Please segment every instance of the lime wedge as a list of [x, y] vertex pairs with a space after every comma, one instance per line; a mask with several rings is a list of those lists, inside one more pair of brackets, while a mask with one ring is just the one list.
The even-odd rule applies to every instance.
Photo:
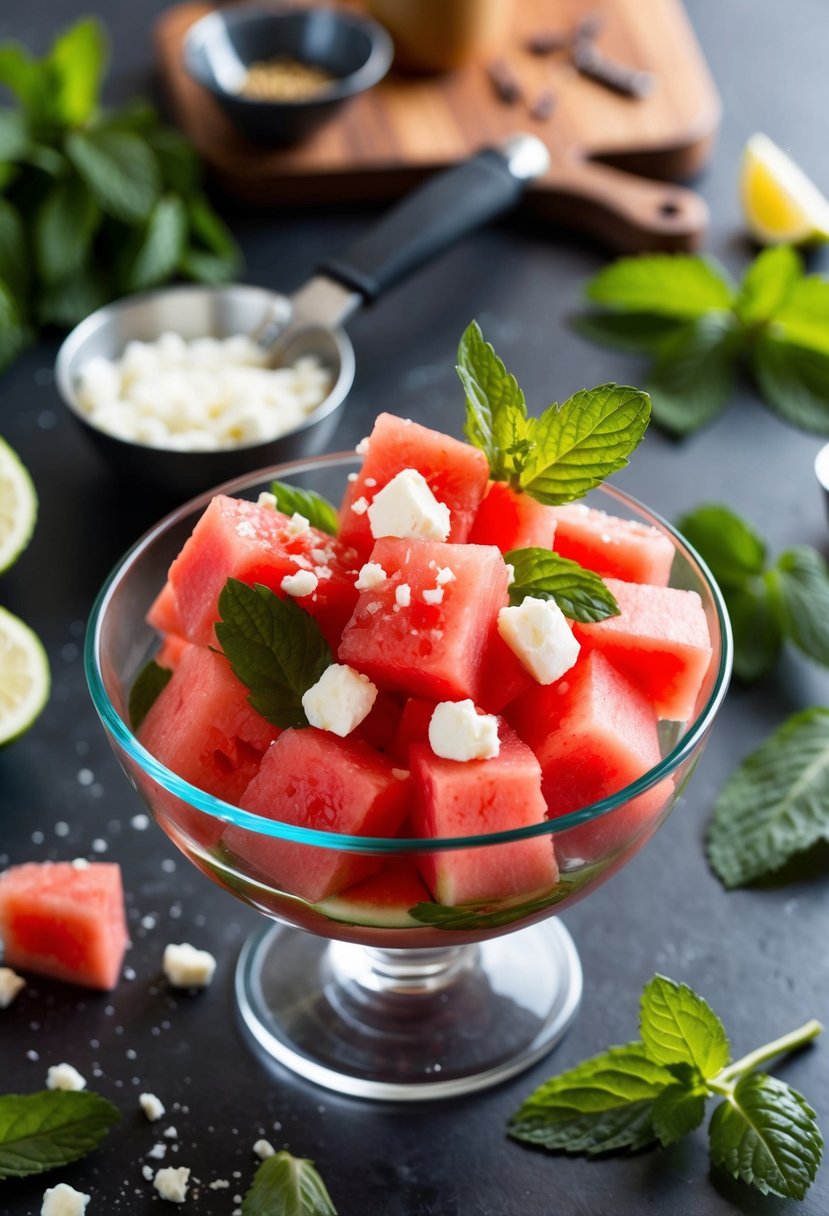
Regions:
[[764, 134], [757, 133], [748, 140], [743, 155], [740, 173], [740, 195], [747, 226], [757, 241], [766, 246], [784, 242], [796, 244], [819, 243], [829, 240], [829, 202], [812, 181], [788, 155]]
[[8, 742], [24, 732], [34, 721], [43, 708], [48, 698], [50, 686], [50, 673], [47, 657], [41, 642], [33, 631], [17, 617], [0, 606], [0, 745]]
[[27, 545], [34, 528], [37, 512], [37, 498], [34, 486], [26, 469], [12, 448], [0, 437], [0, 573], [9, 568]]

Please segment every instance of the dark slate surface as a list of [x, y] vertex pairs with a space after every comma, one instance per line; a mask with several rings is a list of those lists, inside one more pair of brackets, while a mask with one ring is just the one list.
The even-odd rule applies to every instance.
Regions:
[[[207, 1216], [228, 1216], [253, 1173], [252, 1143], [261, 1132], [318, 1162], [343, 1216], [513, 1216], [554, 1211], [565, 1216], [777, 1214], [786, 1207], [710, 1173], [703, 1130], [670, 1150], [599, 1163], [542, 1156], [505, 1141], [504, 1120], [527, 1091], [547, 1075], [634, 1033], [638, 993], [656, 969], [694, 985], [724, 1017], [738, 1055], [827, 1009], [826, 935], [829, 930], [826, 853], [786, 885], [726, 894], [706, 868], [701, 839], [715, 793], [737, 760], [792, 710], [827, 701], [827, 676], [788, 655], [773, 676], [752, 691], [733, 689], [686, 799], [654, 841], [622, 874], [566, 916], [585, 963], [586, 992], [580, 1020], [553, 1056], [498, 1091], [429, 1109], [395, 1109], [346, 1100], [262, 1068], [241, 1039], [233, 1014], [232, 979], [237, 949], [258, 918], [190, 869], [155, 828], [136, 832], [129, 819], [142, 810], [108, 750], [85, 689], [80, 655], [83, 627], [95, 590], [115, 559], [161, 511], [162, 504], [111, 478], [63, 414], [50, 377], [56, 343], [45, 341], [0, 380], [0, 428], [34, 473], [41, 499], [40, 522], [32, 546], [0, 587], [0, 600], [35, 625], [48, 646], [55, 678], [51, 704], [33, 731], [0, 755], [0, 864], [89, 854], [98, 838], [125, 870], [134, 945], [127, 961], [135, 976], [102, 998], [37, 980], [0, 1019], [0, 1089], [23, 1092], [41, 1087], [48, 1064], [67, 1059], [124, 1109], [124, 1124], [92, 1158], [53, 1175], [93, 1194], [88, 1215], [158, 1211], [161, 1202], [141, 1178], [141, 1163], [158, 1136], [137, 1110], [137, 1093], [147, 1088], [163, 1096], [181, 1140], [167, 1160], [188, 1164], [201, 1179], [229, 1178], [229, 1191], [205, 1191], [185, 1208]], [[518, 219], [475, 237], [352, 324], [359, 371], [338, 445], [356, 442], [381, 406], [434, 425], [460, 424], [459, 395], [452, 367], [455, 341], [472, 314], [477, 316], [537, 406], [601, 379], [637, 379], [635, 362], [585, 346], [565, 328], [586, 277], [603, 264], [600, 252]], [[745, 138], [757, 128], [780, 140], [829, 189], [823, 120], [827, 102], [824, 0], [782, 6], [767, 0], [693, 0], [689, 8], [725, 100], [725, 121], [715, 160], [700, 186], [714, 212], [708, 249], [737, 271], [746, 259], [735, 189], [736, 164]], [[703, 499], [727, 500], [766, 532], [773, 549], [804, 541], [826, 550], [826, 521], [811, 466], [820, 441], [784, 428], [743, 385], [726, 417], [682, 446], [652, 433], [620, 483], [670, 518]], [[248, 217], [228, 207], [256, 283], [292, 288], [320, 256], [339, 248], [371, 219], [370, 210]], [[151, 78], [150, 16], [159, 3], [105, 5], [114, 40], [113, 100], [147, 91]], [[197, 998], [172, 1000], [158, 977], [161, 951], [169, 939], [210, 946], [220, 966], [212, 989]], [[0, 31], [40, 47], [83, 8], [74, 0], [39, 0], [0, 11]], [[829, 1128], [829, 1047], [820, 1045], [781, 1066], [782, 1076], [806, 1093]], [[0, 1211], [16, 1216], [38, 1213], [45, 1180], [0, 1183]], [[824, 1169], [800, 1211], [815, 1216], [829, 1209], [829, 1176]]]

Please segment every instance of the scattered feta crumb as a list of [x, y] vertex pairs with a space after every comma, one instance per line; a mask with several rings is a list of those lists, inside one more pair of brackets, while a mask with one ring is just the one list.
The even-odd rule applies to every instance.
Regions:
[[186, 1167], [166, 1167], [159, 1170], [155, 1175], [154, 1186], [161, 1198], [174, 1203], [183, 1203], [186, 1199], [190, 1174], [190, 1169]]
[[366, 436], [358, 442], [355, 448], [356, 455], [364, 456], [368, 453], [370, 440], [370, 437]]
[[436, 587], [432, 589], [425, 589], [421, 595], [425, 603], [431, 605], [438, 605], [444, 600], [444, 591], [443, 587]]
[[72, 868], [76, 870], [86, 870], [90, 868], [90, 863], [87, 859], [80, 857], [74, 859], [71, 863]]
[[26, 985], [26, 981], [9, 967], [0, 967], [0, 1008], [8, 1008]]
[[131, 817], [130, 823], [133, 829], [139, 831], [146, 830], [149, 826], [150, 821], [148, 815], [144, 813], [139, 813]]
[[166, 1128], [163, 1133], [164, 1137], [170, 1139], [178, 1139], [178, 1134], [177, 1130], [175, 1126], [171, 1125]]
[[142, 1110], [146, 1117], [150, 1122], [154, 1122], [162, 1118], [165, 1113], [165, 1107], [157, 1096], [151, 1093], [143, 1093], [139, 1095], [139, 1103]]
[[360, 569], [355, 585], [356, 589], [361, 590], [365, 590], [374, 589], [380, 586], [387, 580], [388, 576], [386, 572], [379, 563], [371, 562], [367, 562]]
[[165, 1158], [167, 1150], [167, 1145], [162, 1142], [158, 1142], [147, 1152], [147, 1156], [156, 1160], [161, 1160]]
[[537, 682], [543, 685], [552, 684], [574, 665], [581, 649], [564, 615], [554, 600], [527, 596], [520, 605], [502, 608], [498, 615], [497, 628], [502, 638]]
[[49, 1067], [47, 1075], [46, 1083], [47, 1089], [54, 1090], [80, 1091], [86, 1088], [86, 1080], [71, 1064], [63, 1063]]
[[266, 508], [277, 509], [277, 497], [272, 493], [267, 491], [263, 491], [258, 495], [257, 502], [258, 506]]
[[448, 507], [436, 499], [424, 477], [416, 469], [408, 468], [401, 471], [376, 494], [368, 510], [369, 521], [372, 535], [375, 539], [390, 536], [415, 539], [445, 541], [449, 535], [451, 519]]
[[41, 1210], [41, 1216], [83, 1216], [91, 1196], [77, 1190], [65, 1183], [59, 1183], [55, 1187], [47, 1189], [44, 1193]]
[[215, 1191], [218, 1190], [230, 1189], [230, 1181], [226, 1179], [216, 1179], [207, 1184], [210, 1189]]
[[428, 736], [431, 748], [437, 756], [456, 761], [465, 761], [494, 758], [499, 755], [498, 721], [495, 715], [479, 715], [471, 699], [456, 702], [447, 701], [438, 704], [433, 712], [428, 729]]
[[143, 1178], [147, 1181], [152, 1181], [154, 1177], [154, 1171], [152, 1167], [145, 1163], [142, 1167], [142, 1174]]
[[437, 572], [435, 581], [438, 586], [444, 586], [451, 582], [456, 581], [456, 576], [453, 570], [448, 567], [442, 567]]
[[294, 539], [305, 534], [309, 530], [310, 526], [309, 520], [300, 513], [294, 512], [285, 529], [287, 536]]
[[514, 584], [515, 580], [515, 573], [514, 566], [510, 563], [505, 563], [507, 571], [507, 585], [508, 587]]
[[299, 569], [296, 573], [283, 577], [281, 584], [281, 589], [293, 597], [302, 597], [312, 594], [318, 587], [318, 577], [311, 571]]
[[347, 665], [331, 664], [323, 673], [317, 682], [302, 695], [302, 705], [311, 726], [334, 733], [340, 737], [346, 737], [365, 719], [371, 710], [377, 695], [377, 688], [367, 677]]
[[275, 1150], [271, 1143], [263, 1138], [257, 1140], [253, 1146], [253, 1151], [260, 1159], [264, 1160], [276, 1154]]
[[358, 474], [356, 472], [352, 472], [347, 475], [347, 480], [350, 484], [356, 482], [358, 478]]
[[187, 943], [169, 944], [165, 947], [163, 958], [163, 971], [169, 983], [175, 987], [186, 988], [203, 988], [208, 986], [212, 980], [216, 966], [216, 959], [207, 951], [197, 949]]
[[367, 512], [369, 505], [368, 501], [363, 495], [354, 501], [351, 505], [351, 510], [356, 514], [361, 516]]
[[409, 584], [405, 583], [400, 583], [395, 590], [395, 602], [400, 607], [409, 607], [411, 603], [411, 588]]
[[331, 554], [324, 549], [316, 548], [312, 548], [310, 551], [310, 558], [316, 563], [320, 565], [325, 565], [328, 561]]

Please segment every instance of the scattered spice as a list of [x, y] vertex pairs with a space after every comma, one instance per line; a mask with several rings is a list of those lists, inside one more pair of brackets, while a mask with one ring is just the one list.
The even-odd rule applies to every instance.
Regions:
[[273, 102], [288, 101], [300, 101], [315, 97], [326, 90], [334, 80], [334, 76], [323, 68], [288, 57], [282, 57], [271, 60], [251, 63], [240, 91], [242, 96], [252, 100]]
[[554, 94], [548, 90], [544, 90], [536, 98], [530, 109], [530, 116], [537, 121], [547, 121], [554, 111], [556, 102]]
[[526, 50], [531, 54], [539, 56], [546, 56], [566, 49], [570, 46], [572, 39], [570, 35], [564, 32], [548, 29], [542, 29], [528, 37], [524, 45]]
[[515, 104], [523, 98], [523, 92], [519, 80], [507, 61], [501, 58], [492, 61], [486, 69], [491, 83], [500, 101], [509, 105]]
[[590, 40], [578, 39], [572, 49], [573, 64], [582, 75], [616, 92], [630, 97], [641, 98], [650, 93], [654, 83], [654, 77], [652, 73], [630, 67], [608, 58], [600, 53]]

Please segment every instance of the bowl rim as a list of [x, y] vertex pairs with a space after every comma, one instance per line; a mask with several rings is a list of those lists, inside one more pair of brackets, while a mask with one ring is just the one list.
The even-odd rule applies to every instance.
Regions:
[[93, 703], [108, 734], [143, 771], [166, 790], [201, 811], [224, 822], [263, 835], [340, 851], [380, 854], [426, 853], [508, 843], [556, 834], [606, 816], [658, 784], [677, 769], [703, 741], [726, 695], [732, 666], [733, 644], [730, 623], [722, 593], [705, 562], [671, 524], [631, 495], [606, 483], [596, 487], [661, 530], [699, 573], [711, 596], [719, 628], [719, 664], [708, 699], [685, 733], [663, 759], [635, 781], [613, 794], [572, 812], [523, 827], [462, 837], [376, 837], [340, 834], [288, 824], [244, 811], [188, 783], [163, 765], [144, 748], [117, 711], [105, 689], [99, 659], [102, 622], [112, 596], [139, 556], [160, 536], [195, 511], [204, 509], [216, 493], [231, 495], [251, 489], [263, 481], [361, 462], [354, 452], [339, 452], [290, 461], [237, 477], [195, 497], [164, 516], [131, 547], [111, 571], [94, 602], [87, 626], [84, 653], [85, 672]]
[[[268, 10], [246, 5], [236, 9], [220, 9], [207, 13], [192, 24], [185, 33], [182, 46], [182, 62], [191, 79], [220, 99], [228, 100], [250, 110], [291, 112], [332, 104], [356, 95], [374, 86], [387, 75], [394, 57], [394, 44], [386, 29], [374, 19], [355, 12], [329, 7], [306, 8], [292, 5], [278, 10]], [[369, 55], [361, 66], [344, 76], [338, 77], [320, 93], [304, 98], [272, 101], [247, 97], [222, 86], [212, 73], [202, 71], [196, 61], [197, 46], [206, 47], [214, 29], [247, 25], [262, 21], [277, 24], [299, 17], [314, 20], [320, 15], [365, 33], [369, 41]]]

